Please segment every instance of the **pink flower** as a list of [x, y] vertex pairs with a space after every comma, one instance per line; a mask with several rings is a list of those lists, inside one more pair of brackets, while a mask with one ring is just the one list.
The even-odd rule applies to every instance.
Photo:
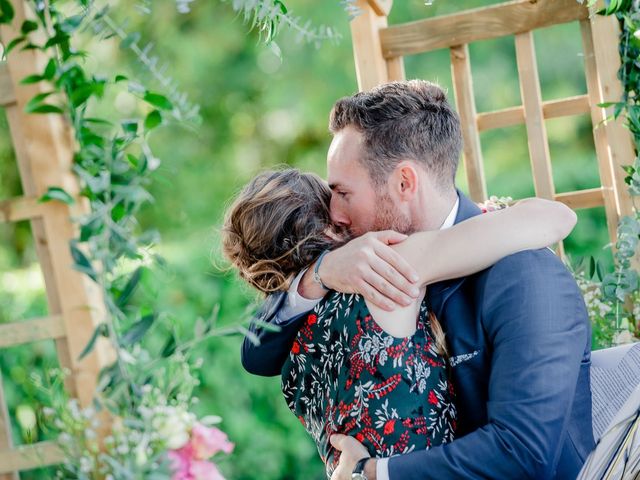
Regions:
[[228, 454], [232, 452], [234, 448], [234, 444], [228, 441], [227, 435], [220, 430], [214, 427], [208, 427], [197, 422], [192, 428], [190, 445], [193, 450], [193, 459], [206, 460], [216, 453], [220, 451]]
[[214, 463], [207, 461], [199, 460], [195, 460], [191, 465], [190, 471], [192, 476], [191, 478], [194, 480], [225, 480], [219, 471]]

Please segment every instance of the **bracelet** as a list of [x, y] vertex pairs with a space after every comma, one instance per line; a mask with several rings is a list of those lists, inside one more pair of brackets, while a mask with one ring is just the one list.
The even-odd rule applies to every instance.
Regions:
[[326, 254], [330, 252], [331, 251], [327, 249], [322, 252], [316, 261], [313, 274], [313, 280], [320, 285], [323, 289], [328, 290], [330, 290], [322, 281], [319, 274], [319, 268], [323, 259]]

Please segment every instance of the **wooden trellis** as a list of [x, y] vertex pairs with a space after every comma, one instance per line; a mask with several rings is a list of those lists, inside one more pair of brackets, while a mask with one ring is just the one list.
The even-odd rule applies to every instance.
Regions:
[[[47, 60], [36, 50], [16, 51], [10, 54], [6, 63], [0, 63], [0, 105], [5, 109], [18, 165], [24, 196], [0, 201], [0, 222], [30, 221], [37, 253], [45, 282], [49, 315], [43, 318], [17, 319], [7, 324], [0, 324], [0, 356], [7, 347], [50, 339], [54, 339], [60, 365], [71, 372], [66, 384], [67, 391], [79, 400], [80, 405], [87, 406], [91, 403], [96, 385], [98, 371], [113, 357], [105, 344], [101, 344], [89, 355], [79, 361], [79, 356], [91, 337], [96, 325], [104, 319], [104, 308], [99, 291], [84, 275], [74, 270], [68, 241], [76, 237], [77, 231], [72, 219], [88, 211], [86, 204], [78, 200], [72, 206], [56, 201], [39, 204], [38, 199], [52, 186], [62, 187], [76, 198], [80, 188], [71, 170], [73, 156], [73, 137], [70, 128], [59, 115], [42, 115], [26, 114], [23, 109], [29, 100], [46, 89], [44, 85], [23, 85], [19, 82], [26, 76], [42, 72]], [[27, 446], [13, 447], [9, 417], [0, 378], [0, 480], [17, 480], [19, 471], [61, 462], [61, 453], [53, 443], [42, 442]], [[20, 35], [20, 27], [28, 11], [22, 0], [12, 0], [16, 15], [12, 24], [0, 26], [0, 41], [5, 44]]]
[[[634, 151], [631, 135], [620, 121], [602, 123], [608, 113], [597, 104], [619, 100], [622, 94], [622, 87], [616, 75], [620, 64], [618, 51], [619, 27], [615, 18], [596, 15], [591, 16], [587, 7], [576, 0], [518, 0], [448, 15], [388, 27], [387, 17], [392, 7], [392, 0], [358, 0], [358, 6], [362, 13], [352, 20], [351, 25], [355, 61], [359, 88], [365, 90], [385, 82], [405, 79], [402, 57], [444, 48], [450, 49], [454, 95], [461, 120], [464, 143], [464, 164], [471, 198], [478, 203], [488, 199], [479, 132], [520, 124], [526, 124], [531, 165], [536, 196], [560, 201], [574, 209], [604, 206], [610, 238], [615, 244], [616, 230], [620, 217], [632, 213], [631, 199], [624, 181], [625, 173], [620, 166], [634, 163]], [[593, 133], [602, 187], [558, 194], [554, 185], [545, 123], [545, 119], [589, 113], [594, 127]], [[582, 36], [587, 91], [584, 95], [543, 102], [541, 97], [532, 30], [569, 22], [579, 22]], [[472, 42], [514, 35], [522, 101], [522, 105], [497, 111], [477, 113], [475, 106], [468, 45]]]

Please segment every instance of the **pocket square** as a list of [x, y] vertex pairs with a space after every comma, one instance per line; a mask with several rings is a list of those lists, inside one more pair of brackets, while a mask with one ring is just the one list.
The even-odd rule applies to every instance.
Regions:
[[480, 350], [475, 350], [475, 351], [468, 353], [457, 355], [450, 358], [449, 359], [449, 363], [451, 367], [452, 368], [453, 368], [460, 364], [470, 360], [475, 357], [480, 353]]

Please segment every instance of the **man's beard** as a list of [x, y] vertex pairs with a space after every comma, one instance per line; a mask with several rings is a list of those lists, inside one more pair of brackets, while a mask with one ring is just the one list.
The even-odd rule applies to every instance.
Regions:
[[396, 206], [388, 193], [384, 192], [377, 194], [376, 202], [377, 208], [376, 214], [372, 228], [372, 231], [393, 230], [400, 233], [408, 235], [415, 232], [416, 228], [408, 215], [402, 213]]

